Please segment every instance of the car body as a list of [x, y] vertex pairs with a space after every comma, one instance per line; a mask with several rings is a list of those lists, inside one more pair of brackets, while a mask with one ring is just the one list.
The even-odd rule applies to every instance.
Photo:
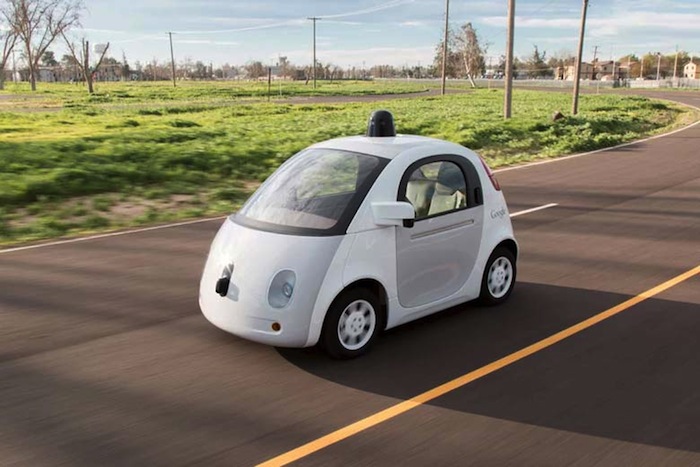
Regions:
[[507, 299], [514, 286], [518, 251], [506, 203], [497, 181], [479, 155], [460, 145], [426, 137], [394, 134], [391, 113], [380, 111], [373, 114], [367, 136], [346, 137], [317, 143], [290, 158], [252, 195], [239, 212], [227, 217], [213, 241], [201, 280], [199, 300], [202, 312], [213, 325], [246, 339], [281, 347], [310, 347], [320, 342], [332, 356], [353, 357], [366, 352], [379, 332], [476, 298], [494, 305]]

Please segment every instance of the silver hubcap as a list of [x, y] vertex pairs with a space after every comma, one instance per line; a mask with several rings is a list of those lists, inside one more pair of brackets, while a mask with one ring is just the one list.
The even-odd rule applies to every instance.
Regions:
[[487, 282], [489, 293], [495, 298], [500, 298], [504, 296], [510, 288], [513, 281], [513, 270], [512, 265], [509, 259], [505, 257], [499, 257], [492, 263], [488, 273], [488, 284]]
[[376, 324], [376, 314], [372, 305], [368, 302], [364, 300], [356, 300], [349, 304], [341, 314], [338, 324], [338, 338], [343, 347], [349, 350], [356, 350], [361, 348], [368, 343], [374, 331]]

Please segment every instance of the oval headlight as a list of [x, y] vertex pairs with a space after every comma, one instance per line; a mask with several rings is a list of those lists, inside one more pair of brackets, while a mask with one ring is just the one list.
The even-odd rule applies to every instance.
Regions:
[[284, 308], [289, 302], [293, 295], [296, 282], [296, 276], [294, 272], [290, 270], [282, 270], [277, 273], [271, 282], [268, 294], [268, 303], [274, 308]]

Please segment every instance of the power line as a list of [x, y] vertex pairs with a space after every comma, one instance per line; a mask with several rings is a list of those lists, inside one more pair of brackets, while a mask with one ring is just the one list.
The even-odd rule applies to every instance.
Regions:
[[274, 28], [282, 26], [291, 25], [295, 24], [300, 25], [303, 23], [303, 19], [293, 19], [287, 21], [263, 24], [261, 25], [219, 30], [190, 31], [177, 31], [178, 34], [187, 35], [196, 35], [219, 34], [227, 33], [251, 31]]
[[[531, 11], [525, 11], [525, 14], [532, 16], [540, 12], [546, 8], [556, 3], [560, 3], [562, 0], [549, 0], [548, 2], [541, 5], [537, 8]], [[495, 34], [489, 37], [489, 40], [494, 41], [500, 38], [505, 35], [507, 39], [508, 28], [507, 23], [505, 29], [501, 29]]]
[[[274, 28], [287, 25], [301, 25], [305, 19], [297, 18], [284, 21], [245, 27], [210, 31], [177, 31], [178, 34], [198, 35], [240, 32]], [[337, 14], [316, 16], [317, 19], [331, 19], [362, 15], [397, 7], [414, 2], [416, 0], [393, 0], [385, 4], [358, 10]]]

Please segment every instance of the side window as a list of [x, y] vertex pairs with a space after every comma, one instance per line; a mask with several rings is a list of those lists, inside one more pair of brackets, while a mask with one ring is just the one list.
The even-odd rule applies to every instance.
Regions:
[[466, 194], [467, 190], [465, 176], [457, 164], [447, 161], [438, 161], [425, 164], [417, 168], [410, 175], [406, 187], [405, 199], [412, 204], [416, 212], [416, 220], [464, 208], [467, 206]]

